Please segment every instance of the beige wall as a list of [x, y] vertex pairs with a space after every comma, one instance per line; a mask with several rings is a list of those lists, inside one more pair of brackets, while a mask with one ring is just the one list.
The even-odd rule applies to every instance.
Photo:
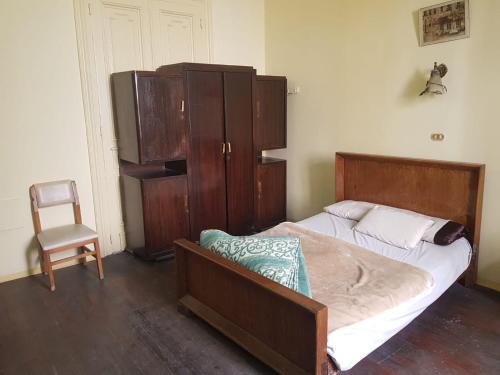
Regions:
[[[500, 127], [498, 123], [500, 116], [499, 94], [500, 80], [500, 33], [496, 25], [500, 16], [500, 0], [471, 1], [471, 38], [432, 46], [418, 47], [416, 10], [437, 2], [433, 0], [315, 0], [306, 2], [299, 0], [266, 0], [266, 69], [269, 74], [286, 74], [289, 79], [289, 86], [300, 85], [300, 95], [289, 96], [288, 150], [272, 153], [288, 159], [288, 214], [291, 219], [300, 219], [317, 212], [334, 199], [334, 154], [336, 150], [487, 163], [479, 278], [482, 284], [500, 288], [500, 200], [496, 195], [500, 189]], [[419, 96], [434, 61], [447, 63], [450, 72], [443, 80], [450, 92], [442, 97]], [[431, 132], [443, 132], [446, 137], [445, 142], [431, 142]]]
[[[33, 183], [61, 179], [75, 179], [78, 185], [84, 222], [94, 227], [93, 205], [80, 81], [72, 1], [67, 0], [35, 1], [12, 1], [0, 1], [0, 44], [2, 53], [0, 68], [3, 73], [0, 77], [0, 112], [2, 116], [1, 128], [0, 167], [2, 172], [0, 191], [0, 281], [38, 266], [36, 245], [33, 241], [33, 229], [27, 188]], [[62, 209], [51, 209], [42, 217], [43, 223], [48, 226], [72, 220], [70, 206]]]
[[[33, 229], [27, 188], [34, 182], [71, 178], [77, 181], [82, 207], [84, 222], [95, 228], [95, 223], [78, 60], [73, 7], [72, 0], [23, 1], [9, 0], [0, 2], [0, 46], [2, 53], [0, 64], [3, 73], [0, 78], [0, 110], [2, 114], [0, 148], [0, 169], [2, 173], [0, 186], [0, 282], [38, 271], [37, 247], [33, 239]], [[252, 65], [264, 72], [265, 57], [264, 36], [264, 0], [212, 0], [213, 57], [215, 63]], [[42, 217], [44, 225], [53, 226], [72, 219], [70, 206], [60, 209], [51, 209]]]
[[259, 74], [265, 74], [265, 27], [264, 0], [210, 0], [212, 8], [211, 20], [212, 22], [212, 53], [212, 62], [222, 64], [248, 65], [256, 68]]

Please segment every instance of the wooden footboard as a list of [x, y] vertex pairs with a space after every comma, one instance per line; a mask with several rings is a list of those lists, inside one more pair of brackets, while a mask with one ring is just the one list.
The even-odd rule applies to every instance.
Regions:
[[279, 372], [285, 374], [307, 374], [326, 375], [328, 370], [327, 347], [327, 306], [315, 301], [251, 271], [187, 240], [177, 240], [176, 245], [177, 281], [178, 304], [181, 310], [188, 310], [204, 320], [258, 358]]

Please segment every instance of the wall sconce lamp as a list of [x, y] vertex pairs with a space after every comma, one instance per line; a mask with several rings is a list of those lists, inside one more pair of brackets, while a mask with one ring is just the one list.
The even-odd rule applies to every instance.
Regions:
[[435, 61], [433, 71], [432, 69], [430, 77], [427, 82], [426, 87], [420, 94], [420, 96], [427, 93], [437, 94], [441, 95], [447, 92], [447, 88], [442, 83], [442, 77], [444, 77], [448, 71], [447, 65], [443, 64], [438, 65]]

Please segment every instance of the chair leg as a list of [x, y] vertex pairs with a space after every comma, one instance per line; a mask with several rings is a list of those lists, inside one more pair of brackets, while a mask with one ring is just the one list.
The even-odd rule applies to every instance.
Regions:
[[[81, 265], [85, 265], [87, 262], [87, 258], [85, 257], [80, 259], [79, 258], [79, 262]], [[79, 248], [79, 252], [83, 254], [86, 252], [85, 249], [85, 247], [84, 246]]]
[[44, 260], [43, 265], [44, 263], [43, 270], [43, 274], [47, 276], [48, 274], [48, 263], [49, 261], [50, 263], [50, 259], [47, 263], [47, 261]]
[[47, 275], [48, 274], [47, 272], [45, 256], [43, 249], [40, 246], [39, 251], [40, 263], [41, 271], [43, 275]]
[[98, 239], [96, 239], [94, 243], [95, 250], [96, 254], [96, 259], [99, 276], [100, 279], [102, 280], [104, 277], [102, 263], [100, 252], [100, 248]]
[[50, 285], [50, 289], [51, 291], [55, 291], [55, 284], [53, 271], [52, 266], [50, 259], [50, 254], [44, 253], [44, 259], [45, 269], [47, 272], [49, 277]]

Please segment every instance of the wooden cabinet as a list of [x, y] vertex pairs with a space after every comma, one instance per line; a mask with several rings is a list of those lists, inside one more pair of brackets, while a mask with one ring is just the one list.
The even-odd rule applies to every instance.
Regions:
[[281, 222], [286, 221], [286, 160], [263, 157], [258, 159], [256, 170], [256, 230], [262, 230], [271, 227]]
[[189, 144], [189, 156], [187, 160], [189, 181], [191, 239], [197, 240], [201, 231], [210, 228], [223, 230], [235, 235], [251, 233], [254, 227], [254, 177], [253, 173], [255, 161], [253, 145], [253, 86], [254, 70], [250, 67], [242, 67], [195, 64], [177, 64], [159, 68], [159, 73], [168, 77], [176, 76], [185, 77], [187, 97], [186, 108], [190, 131]]
[[[113, 98], [121, 168], [123, 203], [128, 247], [147, 259], [156, 257], [161, 251], [169, 250], [174, 240], [183, 236], [198, 241], [200, 232], [205, 229], [220, 229], [235, 235], [250, 234], [258, 227], [263, 228], [285, 219], [285, 162], [268, 159], [257, 160], [262, 150], [286, 147], [286, 77], [257, 76], [253, 67], [186, 63], [161, 66], [156, 72], [132, 71], [112, 74]], [[256, 198], [256, 186], [260, 192]]]
[[257, 151], [286, 148], [286, 128], [287, 84], [286, 77], [272, 76], [256, 76], [255, 94], [256, 102], [255, 130], [254, 128], [255, 146]]
[[131, 71], [112, 74], [115, 118], [117, 126], [120, 159], [134, 163], [141, 164], [160, 161], [186, 159], [187, 135], [185, 120], [184, 99], [184, 86], [181, 78], [162, 77], [154, 72], [145, 72]]
[[263, 230], [286, 220], [286, 161], [268, 157], [262, 157], [262, 151], [283, 148], [287, 146], [287, 82], [286, 77], [276, 76], [256, 76], [255, 83], [255, 111], [254, 134], [255, 151], [258, 158], [255, 170], [255, 181], [256, 191], [255, 196], [256, 218], [256, 230]]
[[123, 200], [124, 218], [128, 249], [146, 259], [157, 259], [158, 255], [165, 256], [172, 255], [173, 243], [176, 239], [189, 237], [189, 221], [187, 175], [178, 175], [177, 172], [165, 169], [143, 171], [137, 170], [121, 176]]

